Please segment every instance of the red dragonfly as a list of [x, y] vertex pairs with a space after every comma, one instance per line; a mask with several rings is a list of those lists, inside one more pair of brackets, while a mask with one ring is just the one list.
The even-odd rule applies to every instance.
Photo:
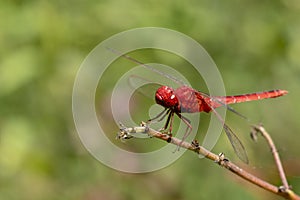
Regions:
[[168, 115], [167, 121], [165, 125], [164, 129], [167, 129], [169, 122], [170, 124], [169, 132], [173, 131], [172, 130], [172, 124], [174, 113], [187, 125], [187, 130], [183, 138], [183, 140], [188, 136], [192, 129], [189, 119], [188, 119], [180, 113], [186, 113], [207, 112], [205, 113], [213, 112], [223, 124], [223, 128], [229, 140], [232, 145], [235, 152], [240, 159], [246, 163], [248, 163], [248, 159], [244, 147], [238, 138], [230, 128], [228, 125], [226, 125], [223, 119], [215, 109], [222, 106], [226, 106], [230, 111], [234, 112], [239, 115], [241, 115], [226, 105], [231, 104], [269, 98], [274, 98], [282, 96], [288, 93], [286, 90], [274, 90], [240, 95], [230, 96], [215, 96], [213, 97], [187, 86], [182, 86], [174, 90], [173, 88], [166, 86], [161, 86], [156, 92], [155, 97], [156, 103], [164, 107], [166, 109], [158, 115], [149, 121], [155, 120], [163, 115], [163, 117], [157, 121], [159, 121]]
[[[248, 163], [248, 158], [244, 146], [228, 125], [226, 125], [224, 119], [220, 115], [215, 109], [219, 107], [224, 106], [231, 111], [243, 117], [243, 116], [227, 105], [232, 104], [263, 99], [270, 98], [274, 98], [282, 96], [289, 92], [285, 90], [273, 90], [255, 93], [245, 94], [241, 95], [227, 96], [209, 96], [209, 95], [194, 89], [185, 85], [183, 85], [176, 89], [166, 86], [162, 86], [158, 88], [155, 95], [155, 99], [156, 103], [164, 107], [165, 109], [155, 117], [147, 121], [150, 122], [161, 121], [167, 116], [167, 120], [162, 130], [167, 130], [168, 126], [170, 127], [168, 131], [171, 135], [172, 131], [172, 126], [174, 115], [175, 114], [187, 125], [187, 129], [182, 140], [183, 142], [192, 130], [192, 127], [189, 119], [182, 115], [182, 113], [213, 112], [222, 123], [223, 124], [223, 128], [234, 150], [237, 155], [243, 162]], [[127, 55], [124, 55], [117, 51], [113, 49], [107, 48], [111, 51], [120, 55], [125, 58], [143, 66], [157, 73], [173, 80], [178, 83], [182, 84], [182, 82], [171, 76], [163, 73], [158, 70], [135, 59]]]

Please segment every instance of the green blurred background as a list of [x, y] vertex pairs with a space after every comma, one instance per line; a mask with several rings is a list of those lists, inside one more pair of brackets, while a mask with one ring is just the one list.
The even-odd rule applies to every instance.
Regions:
[[[300, 155], [299, 151], [300, 131], [299, 123], [300, 117], [300, 4], [295, 0], [241, 2], [237, 1], [154, 1], [115, 0], [89, 1], [78, 0], [70, 1], [28, 1], [15, 0], [0, 2], [0, 165], [0, 199], [31, 199], [45, 199], [53, 200], [62, 199], [200, 199], [276, 199], [277, 197], [240, 179], [207, 160], [199, 159], [193, 154], [188, 152], [171, 166], [156, 172], [145, 174], [127, 174], [115, 171], [103, 165], [92, 157], [82, 145], [75, 129], [71, 110], [73, 82], [80, 65], [89, 52], [100, 42], [116, 33], [136, 27], [155, 26], [177, 30], [193, 38], [202, 44], [215, 61], [223, 77], [228, 95], [279, 88], [291, 92], [286, 96], [278, 99], [247, 103], [235, 106], [236, 109], [250, 118], [252, 123], [262, 122], [272, 135], [279, 150], [290, 183], [296, 192], [300, 194]], [[240, 164], [246, 169], [276, 185], [280, 185], [280, 181], [268, 148], [261, 139], [256, 144], [249, 139], [249, 123], [229, 113], [227, 121], [245, 142], [250, 161], [249, 165]], [[97, 104], [100, 109], [109, 106], [109, 96], [114, 84], [112, 77], [107, 80], [103, 92], [97, 94]], [[110, 115], [99, 110], [99, 114], [106, 125], [109, 135], [114, 138], [118, 128]], [[223, 135], [213, 151], [217, 153], [223, 151], [239, 164], [226, 139]], [[160, 62], [164, 56], [141, 54], [137, 55], [140, 60]], [[137, 121], [147, 119], [141, 110], [136, 108]], [[204, 87], [197, 85], [197, 80], [193, 80], [192, 84], [200, 90]], [[135, 141], [130, 141], [127, 145], [135, 145]], [[113, 76], [113, 72], [106, 77]]]

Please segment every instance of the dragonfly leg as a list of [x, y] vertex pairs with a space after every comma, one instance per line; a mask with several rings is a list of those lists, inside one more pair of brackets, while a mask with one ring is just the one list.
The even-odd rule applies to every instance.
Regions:
[[[162, 128], [157, 131], [161, 131], [166, 130], [170, 122], [171, 119], [171, 125], [172, 125], [173, 118], [174, 114], [174, 112], [170, 109], [165, 108], [163, 111], [153, 118], [148, 120], [147, 122], [147, 126], [148, 125], [152, 123], [157, 123], [161, 121], [168, 115], [168, 118], [163, 128]], [[169, 131], [168, 130], [170, 137], [171, 135], [172, 128], [171, 126]]]
[[[186, 130], [183, 137], [180, 145], [182, 144], [191, 132], [192, 130], [191, 121], [187, 118], [183, 116], [179, 113], [176, 112], [176, 114], [187, 126]], [[178, 148], [177, 150], [179, 150], [179, 145]]]
[[[158, 122], [162, 121], [165, 117], [167, 115], [172, 111], [169, 109], [157, 122]], [[167, 128], [167, 127], [166, 126], [166, 128]]]
[[[148, 120], [147, 123], [147, 124], [160, 122], [170, 111], [168, 109], [168, 112], [166, 107], [165, 109], [156, 116], [153, 118]], [[161, 119], [158, 119], [159, 118]]]
[[171, 110], [168, 110], [161, 118], [156, 121], [157, 122], [163, 121], [162, 120], [166, 117], [164, 116], [168, 115], [168, 118], [164, 126], [165, 127], [160, 128], [159, 131], [162, 131], [167, 129], [170, 119], [171, 112], [170, 114]]
[[181, 117], [180, 117], [182, 120], [187, 126], [187, 128], [183, 137], [182, 140], [183, 141], [186, 139], [192, 130], [191, 121], [185, 117], [181, 115]]
[[168, 132], [169, 135], [172, 136], [172, 130], [174, 115], [174, 111], [169, 110], [171, 111], [170, 112], [168, 116], [168, 118], [165, 124], [164, 129], [165, 130], [166, 130], [170, 122], [170, 124]]

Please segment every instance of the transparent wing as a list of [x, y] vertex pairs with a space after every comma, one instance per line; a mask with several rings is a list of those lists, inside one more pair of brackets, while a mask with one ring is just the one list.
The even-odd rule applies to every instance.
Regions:
[[234, 133], [230, 128], [230, 127], [226, 125], [224, 120], [216, 110], [212, 107], [211, 106], [212, 111], [217, 117], [223, 125], [223, 128], [236, 154], [239, 158], [241, 160], [245, 163], [248, 164], [249, 162], [247, 154], [243, 145], [236, 135]]
[[129, 85], [133, 90], [138, 92], [138, 93], [151, 99], [154, 99], [155, 97], [155, 93], [158, 88], [162, 86], [162, 85], [155, 83], [152, 82], [154, 81], [147, 80], [147, 79], [137, 75], [130, 75], [128, 79], [128, 83]]
[[243, 145], [236, 135], [233, 132], [225, 123], [223, 126], [223, 127], [226, 134], [236, 154], [244, 163], [248, 164], [249, 162], [248, 157], [246, 153], [245, 149]]

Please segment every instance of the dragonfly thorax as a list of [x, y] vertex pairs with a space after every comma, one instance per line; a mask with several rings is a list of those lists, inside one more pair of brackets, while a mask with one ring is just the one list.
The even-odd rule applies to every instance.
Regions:
[[177, 107], [179, 103], [177, 98], [174, 92], [174, 89], [170, 87], [166, 86], [161, 86], [156, 92], [155, 97], [156, 103], [166, 108], [173, 108]]

